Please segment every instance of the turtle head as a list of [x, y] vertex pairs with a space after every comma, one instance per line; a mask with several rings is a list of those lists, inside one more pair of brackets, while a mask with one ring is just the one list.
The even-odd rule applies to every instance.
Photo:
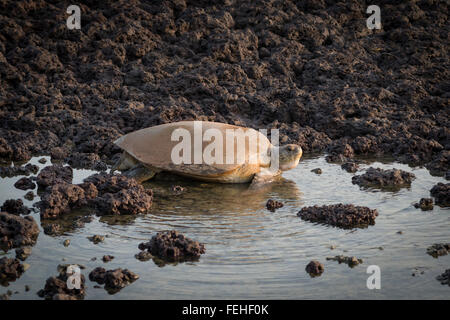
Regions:
[[279, 164], [280, 168], [282, 171], [286, 171], [294, 168], [297, 166], [302, 155], [302, 149], [300, 146], [293, 144], [290, 144], [279, 147]]

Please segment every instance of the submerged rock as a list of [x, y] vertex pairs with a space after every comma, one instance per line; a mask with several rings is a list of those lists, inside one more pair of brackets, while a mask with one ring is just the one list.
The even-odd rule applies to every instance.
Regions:
[[140, 243], [138, 247], [139, 249], [148, 251], [151, 255], [168, 262], [180, 262], [198, 260], [202, 254], [206, 252], [204, 244], [195, 241], [188, 238], [174, 230], [166, 232], [160, 232], [153, 236], [149, 242]]
[[309, 262], [305, 269], [307, 273], [308, 273], [313, 277], [320, 276], [324, 271], [324, 265], [318, 261], [314, 260], [313, 260]]
[[409, 186], [416, 175], [402, 170], [396, 169], [385, 170], [383, 169], [370, 167], [364, 174], [352, 177], [352, 183], [364, 187], [373, 187], [377, 188], [392, 187], [398, 187]]
[[275, 210], [280, 208], [283, 207], [283, 203], [272, 199], [269, 199], [266, 204], [266, 208], [270, 211], [275, 212]]
[[115, 257], [111, 255], [105, 255], [102, 257], [102, 261], [106, 263], [112, 261]]
[[33, 200], [35, 196], [33, 192], [32, 191], [28, 191], [30, 192], [27, 192], [24, 196], [25, 199], [31, 201]]
[[349, 257], [348, 256], [338, 255], [340, 256], [331, 257], [327, 257], [326, 260], [330, 260], [337, 261], [340, 263], [338, 264], [344, 263], [348, 265], [348, 266], [352, 268], [364, 262], [363, 261], [362, 259], [359, 259], [353, 256]]
[[139, 279], [138, 275], [132, 272], [127, 269], [122, 269], [120, 268], [112, 270], [107, 270], [101, 267], [98, 267], [90, 272], [89, 277], [90, 280], [98, 283], [99, 284], [105, 284], [104, 288], [109, 292], [107, 293], [113, 294], [119, 291], [130, 284]]
[[95, 244], [97, 244], [103, 242], [105, 238], [105, 236], [98, 235], [94, 235], [90, 237], [88, 237], [89, 240]]
[[[49, 277], [46, 281], [45, 287], [38, 292], [38, 296], [47, 300], [79, 300], [84, 299], [85, 293], [86, 295], [85, 279], [84, 275], [80, 273], [79, 276], [79, 290], [75, 286], [73, 289], [69, 289], [67, 285], [67, 281], [70, 276], [76, 276], [73, 274], [68, 272], [68, 265], [60, 265], [58, 267], [59, 275], [55, 277], [56, 276]], [[79, 266], [81, 270], [84, 268]]]
[[415, 203], [414, 206], [415, 208], [419, 208], [424, 211], [433, 210], [433, 199], [429, 198], [421, 198], [419, 202], [420, 203]]
[[450, 269], [446, 269], [445, 272], [440, 275], [436, 277], [437, 280], [441, 282], [442, 285], [449, 285], [450, 287]]
[[322, 174], [322, 169], [320, 168], [316, 168], [314, 169], [313, 169], [310, 171], [319, 175]]
[[427, 253], [435, 258], [438, 258], [438, 256], [444, 256], [450, 253], [450, 243], [437, 243], [427, 248]]
[[7, 212], [11, 214], [20, 215], [26, 215], [30, 213], [31, 211], [28, 207], [24, 206], [23, 201], [20, 199], [14, 200], [16, 199], [9, 199], [4, 202], [0, 209], [0, 211]]
[[32, 180], [32, 179], [25, 177], [23, 177], [14, 183], [14, 185], [17, 189], [24, 190], [33, 189], [37, 186], [36, 185]]
[[443, 183], [439, 183], [433, 187], [430, 191], [431, 197], [432, 195], [435, 199], [435, 203], [440, 206], [445, 207], [449, 207], [450, 205], [450, 183], [445, 184]]
[[39, 230], [38, 226], [33, 217], [29, 216], [23, 217], [11, 214], [4, 212], [0, 212], [0, 248], [6, 251], [12, 248], [16, 248], [21, 246], [32, 245], [36, 243], [37, 238], [39, 234]]
[[300, 210], [297, 215], [303, 220], [321, 223], [343, 228], [352, 228], [356, 227], [363, 228], [375, 224], [375, 220], [378, 215], [377, 209], [371, 209], [367, 207], [357, 206], [350, 204], [336, 204], [334, 205], [330, 205], [305, 207]]

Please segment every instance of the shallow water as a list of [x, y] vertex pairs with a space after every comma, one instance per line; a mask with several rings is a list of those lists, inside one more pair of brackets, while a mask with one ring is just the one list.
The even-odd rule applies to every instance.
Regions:
[[[78, 263], [87, 267], [82, 272], [86, 277], [87, 299], [408, 299], [450, 299], [450, 288], [441, 284], [434, 278], [449, 267], [450, 255], [436, 259], [426, 254], [426, 248], [436, 242], [450, 242], [450, 211], [436, 206], [433, 211], [422, 212], [411, 205], [423, 197], [429, 197], [429, 191], [434, 184], [445, 181], [440, 177], [432, 177], [425, 168], [411, 168], [403, 164], [375, 162], [361, 166], [360, 171], [370, 166], [389, 169], [394, 167], [412, 172], [417, 176], [410, 188], [403, 188], [396, 192], [389, 192], [372, 189], [364, 190], [350, 182], [353, 175], [341, 169], [339, 165], [330, 164], [321, 156], [302, 160], [297, 168], [284, 173], [282, 180], [256, 191], [248, 190], [248, 185], [221, 185], [180, 181], [172, 182], [168, 181], [145, 183], [155, 191], [155, 201], [151, 212], [144, 216], [103, 219], [97, 218], [83, 228], [70, 231], [66, 235], [55, 237], [45, 235], [42, 230], [31, 256], [25, 261], [32, 266], [20, 278], [6, 287], [0, 287], [0, 292], [17, 291], [10, 299], [39, 299], [35, 292], [44, 287], [46, 278], [57, 274], [57, 265], [61, 263]], [[199, 261], [159, 267], [152, 261], [142, 262], [134, 258], [139, 243], [147, 240], [158, 231], [175, 229], [193, 239], [205, 243], [206, 251]], [[302, 206], [330, 204], [343, 202], [379, 209], [376, 224], [365, 229], [344, 230], [303, 221], [295, 215]], [[139, 275], [140, 279], [112, 296], [103, 289], [96, 289], [88, 277], [89, 272], [98, 265], [108, 269], [127, 268]], [[29, 208], [39, 197], [32, 201], [23, 199], [24, 191], [16, 189], [12, 184], [21, 177], [0, 178], [0, 203], [11, 198], [21, 198]], [[369, 290], [365, 284], [370, 275], [365, 272], [369, 265], [378, 265], [381, 270], [381, 290]], [[341, 254], [362, 258], [364, 263], [353, 268], [325, 258]], [[325, 265], [325, 272], [319, 277], [312, 278], [304, 271], [309, 260], [318, 260]], [[285, 206], [272, 213], [264, 207], [269, 197], [283, 202]], [[87, 170], [74, 170], [74, 184], [95, 172]], [[173, 195], [169, 190], [174, 183], [188, 188], [182, 195]], [[96, 245], [86, 238], [95, 234], [108, 235], [104, 242]], [[115, 259], [105, 264], [100, 259], [105, 254], [115, 255]], [[309, 171], [319, 166], [323, 172], [320, 176]], [[71, 239], [70, 247], [62, 246], [65, 239]], [[417, 267], [425, 274], [411, 275]], [[36, 162], [40, 157], [29, 161], [42, 167], [47, 166]], [[40, 225], [39, 213], [32, 214]], [[24, 286], [29, 285], [32, 289], [25, 293]], [[14, 256], [14, 249], [6, 255]]]

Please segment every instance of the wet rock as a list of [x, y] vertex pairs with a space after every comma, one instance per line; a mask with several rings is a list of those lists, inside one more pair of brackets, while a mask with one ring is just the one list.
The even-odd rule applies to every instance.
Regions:
[[28, 165], [20, 166], [4, 167], [0, 167], [0, 177], [4, 178], [5, 177], [12, 177], [16, 176], [21, 175], [29, 176], [31, 174], [35, 174], [38, 172], [39, 168], [38, 166], [31, 164], [26, 164]]
[[449, 254], [450, 250], [450, 243], [437, 243], [427, 248], [427, 253], [435, 258]]
[[310, 171], [320, 175], [321, 173], [322, 175], [322, 171], [321, 168], [317, 168], [313, 169]]
[[17, 259], [12, 259], [5, 257], [0, 259], [0, 284], [4, 286], [6, 286], [11, 282], [15, 281], [18, 278], [24, 273], [26, 269], [25, 265], [21, 264], [19, 260]]
[[17, 189], [24, 190], [33, 189], [37, 186], [36, 185], [30, 178], [25, 177], [21, 178], [13, 184]]
[[110, 255], [105, 255], [102, 257], [102, 261], [106, 263], [109, 262], [114, 259], [114, 256]]
[[[0, 158], [26, 160], [33, 154], [52, 154], [52, 158], [63, 159], [72, 152], [94, 153], [104, 160], [121, 151], [111, 143], [121, 134], [153, 125], [181, 120], [203, 119], [247, 126], [280, 128], [281, 137], [288, 143], [299, 143], [306, 152], [328, 150], [339, 161], [357, 154], [393, 154], [397, 159], [425, 163], [434, 160], [449, 145], [447, 67], [447, 48], [442, 28], [446, 22], [447, 2], [420, 1], [412, 3], [399, 1], [386, 4], [382, 36], [367, 29], [361, 22], [365, 17], [364, 4], [357, 2], [333, 5], [330, 1], [274, 2], [227, 2], [224, 10], [219, 10], [206, 1], [196, 2], [185, 1], [165, 2], [149, 9], [142, 0], [123, 11], [121, 1], [105, 6], [85, 6], [82, 12], [89, 18], [84, 31], [74, 34], [61, 27], [60, 10], [47, 10], [45, 19], [36, 13], [38, 5], [30, 5], [4, 0], [0, 3], [5, 19], [0, 47], [2, 104], [2, 124], [0, 128]], [[41, 29], [24, 26], [23, 16], [31, 26], [46, 24]]]
[[44, 234], [52, 236], [59, 235], [61, 235], [63, 232], [61, 225], [56, 223], [50, 223], [52, 224], [48, 224], [44, 225], [43, 230], [44, 228]]
[[266, 204], [266, 208], [270, 211], [275, 212], [276, 209], [283, 207], [283, 203], [280, 202], [276, 200], [270, 199], [269, 199]]
[[26, 215], [30, 213], [31, 211], [29, 208], [24, 205], [22, 200], [20, 199], [16, 200], [14, 199], [9, 199], [4, 202], [0, 209], [0, 211], [5, 212], [7, 212], [11, 214], [20, 215]]
[[89, 240], [95, 244], [97, 244], [104, 241], [105, 240], [105, 236], [97, 235], [93, 235], [95, 236], [88, 237]]
[[32, 252], [32, 248], [27, 246], [26, 247], [18, 248], [15, 251], [16, 255], [16, 259], [18, 259], [22, 261], [24, 261], [30, 256]]
[[340, 263], [338, 264], [344, 263], [348, 265], [348, 266], [352, 268], [364, 262], [363, 261], [362, 259], [359, 259], [353, 256], [349, 257], [348, 256], [338, 255], [340, 256], [331, 257], [327, 257], [326, 260], [330, 260], [337, 261]]
[[107, 293], [113, 294], [119, 291], [130, 284], [139, 279], [138, 275], [132, 272], [127, 269], [122, 269], [120, 268], [112, 270], [107, 270], [101, 267], [98, 267], [90, 272], [89, 277], [90, 280], [98, 283], [99, 284], [105, 284], [104, 288], [109, 292]]
[[70, 276], [76, 276], [73, 274], [68, 272], [68, 265], [59, 265], [58, 268], [59, 275], [55, 277], [56, 276], [49, 277], [46, 281], [44, 289], [38, 290], [38, 296], [47, 300], [83, 300], [86, 293], [85, 280], [84, 275], [80, 273], [79, 277], [80, 281], [79, 284], [80, 286], [78, 290], [75, 286], [73, 289], [69, 289], [67, 285], [67, 281]]
[[205, 253], [205, 245], [196, 241], [192, 240], [174, 230], [166, 232], [160, 232], [153, 236], [149, 242], [140, 243], [138, 247], [141, 250], [145, 250], [154, 256], [168, 262], [175, 262], [194, 261], [199, 259], [201, 255]]
[[450, 150], [443, 150], [430, 162], [426, 165], [426, 167], [432, 175], [441, 176], [445, 175], [448, 170], [450, 170]]
[[95, 185], [99, 192], [99, 196], [93, 200], [93, 204], [96, 210], [98, 215], [134, 215], [147, 213], [151, 207], [153, 199], [153, 193], [151, 189], [146, 189], [140, 184], [133, 179], [128, 178], [122, 175], [96, 174], [85, 179], [85, 182], [89, 182]]
[[350, 173], [354, 173], [358, 171], [359, 165], [357, 163], [353, 162], [346, 162], [340, 166], [344, 170], [345, 170]]
[[35, 195], [34, 194], [32, 191], [28, 191], [30, 192], [27, 192], [24, 196], [25, 199], [30, 201], [34, 200]]
[[147, 261], [153, 258], [153, 255], [147, 251], [143, 251], [139, 252], [139, 253], [135, 255], [135, 258], [141, 261]]
[[44, 158], [40, 158], [38, 161], [39, 163], [44, 164], [48, 161]]
[[450, 205], [450, 183], [445, 184], [443, 183], [438, 183], [437, 185], [433, 186], [433, 187], [430, 191], [431, 197], [432, 195], [435, 199], [435, 204], [436, 204], [443, 207], [449, 207]]
[[415, 203], [414, 206], [415, 208], [419, 208], [424, 211], [433, 210], [433, 199], [429, 198], [421, 198], [419, 202], [420, 203]]
[[68, 157], [64, 160], [73, 168], [88, 169], [103, 171], [105, 171], [107, 168], [106, 164], [101, 160], [98, 154], [92, 153], [84, 153], [74, 152]]
[[50, 154], [51, 156], [51, 160], [54, 161], [63, 160], [66, 156], [68, 152], [65, 148], [57, 147], [52, 149]]
[[53, 219], [71, 211], [72, 209], [80, 207], [87, 204], [84, 190], [80, 186], [66, 183], [59, 183], [49, 187], [41, 197], [41, 201], [37, 205], [40, 210], [40, 216], [44, 219]]
[[70, 245], [70, 241], [71, 240], [68, 239], [64, 240], [63, 244], [66, 248], [67, 247]]
[[324, 271], [324, 265], [318, 261], [314, 260], [313, 260], [309, 262], [305, 269], [307, 273], [308, 273], [313, 277], [320, 276]]
[[378, 215], [377, 209], [371, 209], [367, 207], [357, 206], [350, 204], [334, 204], [336, 205], [312, 206], [302, 208], [297, 214], [302, 220], [326, 224], [345, 229], [358, 227], [363, 228], [375, 224], [375, 220]]
[[450, 287], [450, 269], [446, 269], [445, 272], [435, 278], [443, 285], [449, 285]]
[[35, 244], [39, 234], [39, 230], [38, 226], [33, 217], [29, 216], [24, 217], [18, 216], [4, 212], [0, 212], [0, 248], [6, 251], [12, 248], [16, 248], [22, 246], [31, 245], [31, 246]]
[[396, 169], [387, 170], [376, 168], [371, 167], [363, 174], [352, 177], [352, 183], [364, 187], [384, 188], [385, 187], [398, 187], [409, 186], [416, 175], [402, 170]]
[[68, 166], [56, 165], [52, 165], [46, 167], [41, 170], [37, 177], [36, 181], [39, 187], [44, 189], [49, 186], [54, 186], [52, 185], [58, 184], [71, 183], [73, 176], [73, 172], [72, 168]]

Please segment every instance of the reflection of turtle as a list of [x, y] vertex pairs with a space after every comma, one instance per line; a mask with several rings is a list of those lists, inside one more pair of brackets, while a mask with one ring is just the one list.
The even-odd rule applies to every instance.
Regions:
[[[225, 183], [238, 183], [267, 181], [285, 171], [296, 167], [302, 154], [302, 148], [293, 144], [278, 147], [272, 145], [265, 135], [253, 129], [215, 122], [189, 121], [182, 121], [143, 129], [127, 134], [118, 139], [114, 143], [125, 151], [110, 171], [121, 170], [126, 175], [142, 182], [151, 178], [158, 172], [165, 171], [200, 180]], [[173, 159], [180, 156], [183, 161]]]

